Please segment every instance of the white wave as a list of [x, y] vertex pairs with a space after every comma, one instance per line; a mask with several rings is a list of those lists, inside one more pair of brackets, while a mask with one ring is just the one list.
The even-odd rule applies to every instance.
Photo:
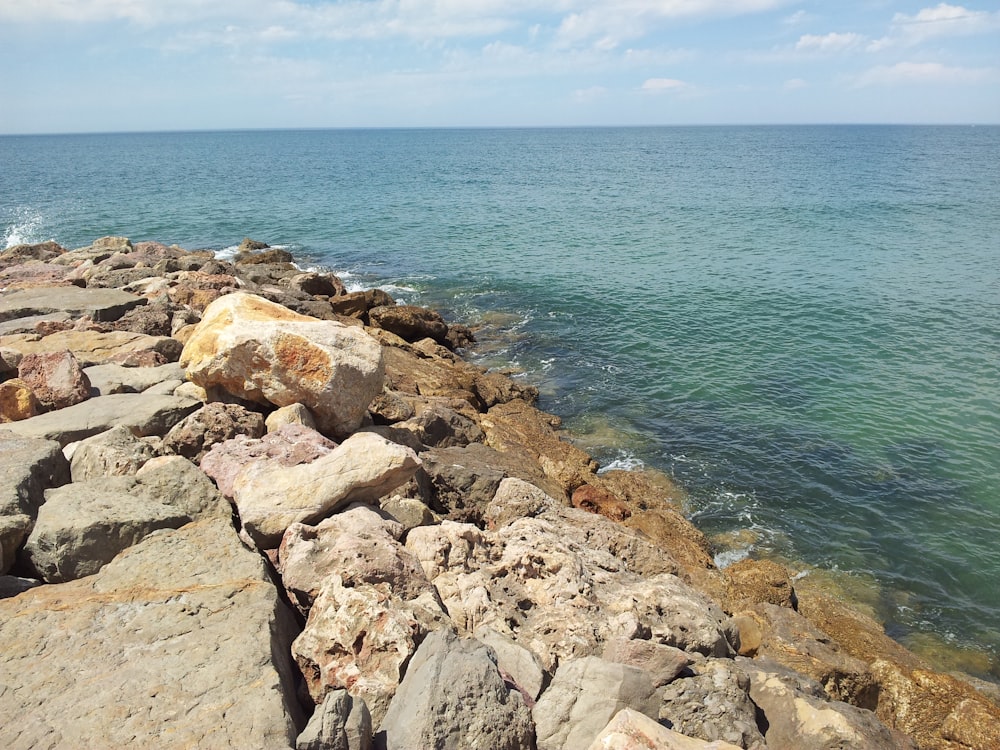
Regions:
[[636, 471], [644, 468], [645, 464], [642, 460], [634, 456], [623, 454], [618, 458], [599, 468], [598, 475], [615, 470], [628, 471]]
[[747, 547], [737, 548], [717, 553], [714, 557], [714, 561], [717, 568], [721, 570], [726, 568], [749, 557], [752, 547]]
[[14, 210], [12, 223], [6, 228], [1, 241], [3, 249], [5, 249], [24, 244], [30, 244], [42, 241], [40, 232], [41, 232], [43, 218], [40, 212], [27, 208], [22, 207]]

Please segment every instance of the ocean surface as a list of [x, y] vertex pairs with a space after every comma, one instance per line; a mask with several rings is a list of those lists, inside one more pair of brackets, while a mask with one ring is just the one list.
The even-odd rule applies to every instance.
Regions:
[[273, 131], [0, 137], [0, 247], [51, 239], [75, 248], [109, 233], [228, 252], [245, 236], [290, 248], [301, 265], [333, 269], [354, 287], [384, 286], [400, 300], [438, 307], [451, 319], [481, 325], [479, 359], [488, 366], [514, 367], [542, 390], [541, 408], [557, 414], [605, 466], [651, 466], [670, 473], [690, 494], [688, 514], [720, 543], [720, 564], [751, 554], [785, 557], [807, 572], [830, 571], [861, 582], [891, 634], [908, 644], [928, 641], [986, 656], [973, 671], [1000, 679], [1000, 146], [999, 127], [814, 126], [572, 129]]

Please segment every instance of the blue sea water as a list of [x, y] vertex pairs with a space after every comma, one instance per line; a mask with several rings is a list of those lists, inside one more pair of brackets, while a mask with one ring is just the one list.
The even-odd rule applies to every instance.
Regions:
[[300, 263], [328, 267], [356, 285], [386, 285], [401, 300], [436, 306], [452, 318], [484, 325], [482, 361], [499, 366], [514, 364], [543, 391], [541, 407], [559, 415], [605, 465], [646, 465], [666, 470], [690, 492], [689, 514], [711, 535], [749, 528], [754, 550], [876, 581], [879, 613], [901, 640], [923, 633], [993, 655], [993, 677], [1000, 675], [1000, 174], [1000, 127], [819, 126], [485, 130], [274, 131], [1, 137], [0, 142], [0, 246], [51, 239], [75, 248], [107, 233], [225, 251], [246, 236], [291, 248]]

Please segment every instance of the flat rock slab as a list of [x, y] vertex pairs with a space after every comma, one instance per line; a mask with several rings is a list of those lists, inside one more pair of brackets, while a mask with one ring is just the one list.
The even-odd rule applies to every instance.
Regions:
[[68, 313], [59, 311], [48, 314], [33, 315], [26, 317], [20, 317], [5, 321], [0, 323], [0, 336], [21, 333], [30, 333], [35, 331], [38, 324], [47, 323], [65, 323], [73, 319]]
[[84, 372], [90, 380], [92, 389], [99, 395], [110, 395], [118, 393], [139, 393], [166, 381], [185, 380], [184, 368], [177, 362], [155, 367], [127, 367], [117, 364], [109, 363], [87, 367]]
[[0, 716], [13, 718], [0, 722], [0, 747], [16, 750], [35, 748], [234, 748], [292, 748], [302, 720], [293, 697], [289, 645], [294, 625], [288, 608], [281, 602], [260, 558], [242, 546], [229, 521], [214, 520], [190, 524], [177, 531], [157, 531], [89, 578], [36, 588], [0, 602]]
[[6, 425], [6, 429], [23, 437], [44, 438], [57, 441], [64, 446], [71, 442], [78, 441], [120, 425], [127, 427], [137, 436], [163, 435], [175, 424], [201, 406], [201, 402], [181, 397], [149, 394], [116, 394], [94, 398], [76, 405]]
[[14, 291], [0, 295], [0, 322], [30, 316], [63, 312], [75, 317], [87, 315], [96, 321], [115, 321], [129, 310], [146, 303], [146, 299], [116, 289], [84, 288], [73, 286], [41, 287]]
[[115, 331], [105, 332], [68, 330], [56, 332], [41, 338], [33, 335], [16, 334], [0, 339], [0, 344], [24, 355], [57, 352], [66, 350], [71, 351], [82, 367], [86, 367], [133, 358], [138, 358], [142, 355], [154, 358], [157, 354], [162, 356], [162, 362], [175, 361], [179, 355], [182, 347], [178, 340], [165, 336], [154, 336], [128, 331]]

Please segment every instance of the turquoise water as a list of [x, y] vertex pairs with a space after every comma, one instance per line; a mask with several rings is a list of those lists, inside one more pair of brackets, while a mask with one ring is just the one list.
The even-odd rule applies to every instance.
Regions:
[[73, 248], [107, 233], [222, 250], [248, 236], [289, 247], [303, 263], [330, 267], [358, 286], [385, 284], [402, 300], [437, 306], [455, 319], [487, 321], [488, 363], [516, 363], [543, 391], [542, 407], [562, 416], [570, 430], [608, 436], [595, 450], [603, 464], [644, 464], [667, 470], [691, 492], [691, 515], [709, 533], [748, 528], [756, 534], [755, 551], [877, 579], [880, 610], [894, 636], [931, 633], [951, 644], [1000, 653], [1000, 266], [1000, 128], [839, 126], [530, 130], [309, 131], [0, 137], [0, 244], [53, 239]]

